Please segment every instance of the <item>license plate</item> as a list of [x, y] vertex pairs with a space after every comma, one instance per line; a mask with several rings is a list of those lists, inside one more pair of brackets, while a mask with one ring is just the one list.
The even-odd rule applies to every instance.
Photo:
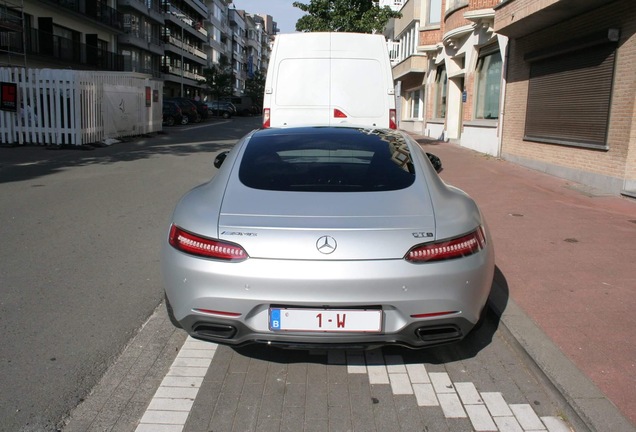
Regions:
[[270, 308], [270, 315], [269, 326], [271, 331], [303, 331], [326, 332], [380, 332], [382, 323], [382, 310], [346, 309], [309, 309], [279, 308]]

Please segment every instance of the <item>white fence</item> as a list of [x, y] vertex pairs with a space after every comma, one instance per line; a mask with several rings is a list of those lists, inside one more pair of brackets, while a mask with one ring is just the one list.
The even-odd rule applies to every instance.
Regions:
[[162, 82], [140, 73], [124, 72], [83, 71], [46, 69], [0, 68], [0, 82], [17, 84], [17, 111], [0, 111], [0, 142], [4, 144], [78, 145], [96, 143], [101, 141], [162, 131]]

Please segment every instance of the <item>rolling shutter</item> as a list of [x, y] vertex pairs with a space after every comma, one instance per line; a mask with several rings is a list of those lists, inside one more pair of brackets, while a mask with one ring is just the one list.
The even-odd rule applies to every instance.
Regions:
[[536, 60], [531, 63], [528, 96], [528, 100], [524, 140], [605, 149], [609, 118], [616, 46], [612, 43], [603, 43]]

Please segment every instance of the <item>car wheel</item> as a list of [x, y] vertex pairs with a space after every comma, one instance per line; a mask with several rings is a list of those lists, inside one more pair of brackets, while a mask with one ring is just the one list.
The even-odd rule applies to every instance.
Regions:
[[224, 119], [226, 119], [230, 118], [230, 114], [227, 112], [223, 112], [222, 116], [223, 116]]
[[195, 116], [194, 123], [200, 123], [202, 119], [200, 115], [198, 114]]
[[166, 122], [165, 122], [167, 126], [173, 126], [175, 124], [175, 120], [173, 116], [169, 116], [166, 118]]
[[182, 125], [187, 125], [189, 122], [189, 117], [187, 116], [183, 116], [181, 122]]
[[177, 328], [182, 328], [180, 324], [176, 319], [171, 305], [166, 295], [164, 294], [166, 308], [168, 316], [172, 324]]

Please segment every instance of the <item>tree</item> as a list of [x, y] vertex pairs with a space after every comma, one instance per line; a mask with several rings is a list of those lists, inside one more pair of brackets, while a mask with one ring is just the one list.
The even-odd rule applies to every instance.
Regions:
[[343, 32], [374, 33], [382, 32], [390, 18], [400, 18], [401, 14], [392, 10], [387, 6], [381, 8], [373, 0], [310, 0], [310, 4], [305, 4], [298, 1], [293, 2], [293, 6], [298, 8], [307, 13], [296, 22], [296, 30], [304, 32], [318, 32], [322, 31]]
[[216, 101], [217, 100], [225, 96], [231, 96], [233, 88], [232, 87], [234, 77], [229, 62], [226, 57], [221, 57], [219, 64], [212, 65], [212, 68], [207, 68], [203, 70], [203, 75], [205, 78], [204, 85], [205, 83]]
[[246, 81], [245, 90], [245, 94], [250, 97], [255, 104], [262, 106], [263, 102], [264, 93], [265, 87], [265, 76], [259, 69], [252, 75], [254, 76]]

